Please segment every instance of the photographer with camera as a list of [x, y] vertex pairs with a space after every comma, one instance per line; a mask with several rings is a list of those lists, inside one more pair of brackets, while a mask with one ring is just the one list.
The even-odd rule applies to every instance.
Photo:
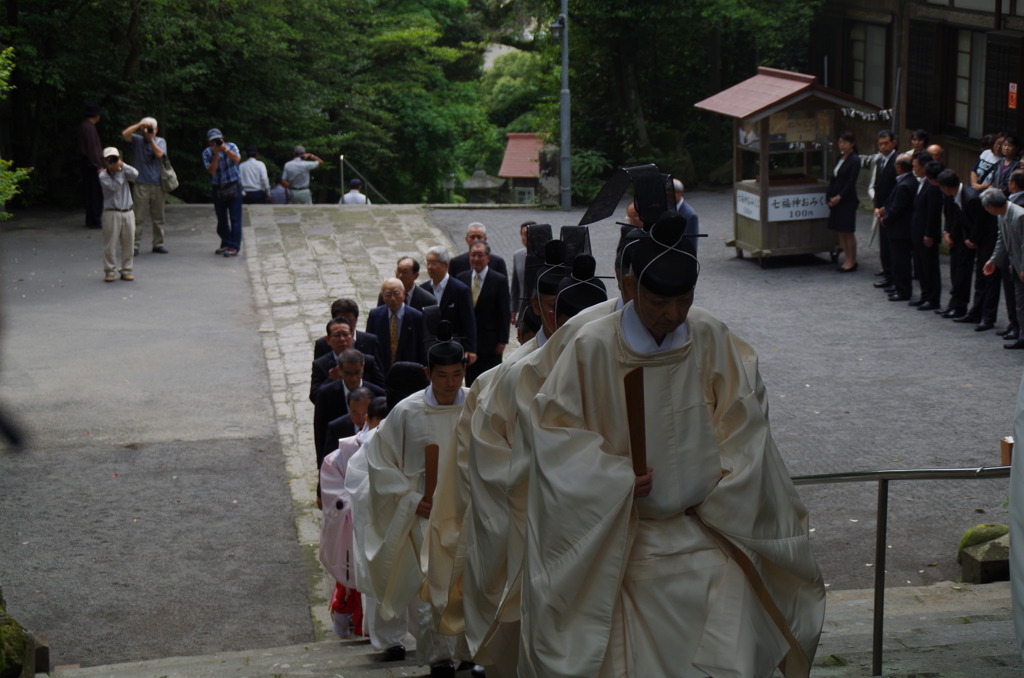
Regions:
[[286, 187], [291, 189], [291, 203], [296, 204], [312, 204], [311, 194], [309, 189], [310, 171], [323, 164], [323, 160], [311, 153], [306, 153], [304, 146], [296, 146], [293, 152], [294, 158], [283, 166], [283, 177]]
[[135, 217], [132, 209], [133, 203], [129, 182], [137, 180], [139, 176], [138, 170], [122, 161], [118, 149], [114, 147], [106, 147], [102, 153], [104, 168], [97, 171], [103, 195], [102, 230], [104, 245], [104, 258], [105, 282], [114, 282], [118, 270], [116, 266], [117, 245], [121, 245], [121, 265], [119, 269], [121, 280], [132, 281], [133, 249], [135, 226]]
[[239, 163], [241, 159], [236, 145], [225, 141], [220, 130], [215, 128], [207, 132], [208, 148], [204, 149], [202, 157], [212, 182], [212, 197], [217, 217], [217, 232], [221, 239], [221, 244], [214, 254], [230, 257], [238, 255], [242, 237], [242, 206], [243, 196], [240, 184]]
[[138, 256], [141, 240], [142, 228], [148, 211], [153, 225], [152, 250], [155, 253], [165, 254], [169, 252], [164, 245], [164, 215], [165, 193], [161, 184], [161, 166], [167, 150], [166, 141], [157, 135], [158, 128], [157, 121], [151, 117], [146, 117], [122, 131], [123, 138], [131, 144], [138, 175], [133, 192], [135, 220], [135, 229], [134, 254]]

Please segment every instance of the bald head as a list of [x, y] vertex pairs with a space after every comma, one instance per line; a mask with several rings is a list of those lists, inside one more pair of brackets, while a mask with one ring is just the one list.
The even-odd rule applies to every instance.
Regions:
[[389, 278], [382, 283], [381, 292], [385, 304], [391, 312], [397, 312], [403, 304], [406, 296], [406, 291], [402, 281], [397, 278]]

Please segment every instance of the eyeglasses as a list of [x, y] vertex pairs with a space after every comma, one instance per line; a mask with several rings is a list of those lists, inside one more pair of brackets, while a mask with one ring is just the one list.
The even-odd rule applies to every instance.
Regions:
[[404, 293], [393, 291], [389, 291], [387, 292], [383, 292], [382, 296], [385, 298], [389, 298], [400, 297]]
[[329, 335], [333, 338], [347, 338], [351, 337], [351, 333], [349, 332], [336, 332]]

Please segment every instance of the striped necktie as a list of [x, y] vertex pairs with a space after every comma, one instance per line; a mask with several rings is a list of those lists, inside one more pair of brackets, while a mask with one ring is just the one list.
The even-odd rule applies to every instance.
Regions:
[[480, 277], [478, 272], [474, 272], [474, 278], [472, 288], [472, 301], [475, 308], [479, 295], [480, 289]]
[[390, 322], [390, 361], [392, 365], [396, 362], [397, 353], [399, 341], [397, 321], [397, 314], [392, 312]]

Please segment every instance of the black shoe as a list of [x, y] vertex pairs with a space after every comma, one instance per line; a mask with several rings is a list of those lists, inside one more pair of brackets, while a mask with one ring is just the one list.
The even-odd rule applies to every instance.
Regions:
[[157, 246], [152, 249], [153, 254], [154, 253], [166, 254], [170, 252], [163, 246]]
[[1004, 344], [1003, 349], [1024, 349], [1024, 340], [1018, 340], [1011, 344]]
[[892, 294], [896, 293], [896, 288], [895, 286], [890, 284], [890, 285], [882, 289], [886, 292], [886, 293], [891, 295]]
[[[878, 281], [873, 283], [873, 286], [880, 289], [888, 287], [891, 285], [890, 281], [886, 279]], [[874, 275], [879, 275], [878, 273]]]
[[406, 658], [406, 648], [400, 644], [387, 648], [378, 661], [385, 662], [404, 661]]
[[908, 305], [914, 307], [918, 307], [924, 304], [925, 302], [924, 300], [919, 298], [919, 299], [914, 300], [910, 301]]
[[849, 273], [856, 272], [860, 264], [855, 264], [851, 267], [845, 268], [841, 266], [836, 268], [837, 272], [844, 273]]
[[966, 314], [966, 310], [962, 309], [950, 308], [942, 314], [942, 317], [947, 318], [956, 318], [961, 317]]
[[894, 293], [888, 296], [888, 301], [894, 302], [905, 301], [910, 299], [909, 295], [901, 295]]
[[216, 250], [215, 251], [215, 255], [222, 255], [230, 248], [226, 247], [221, 247]]
[[948, 306], [943, 308], [939, 308], [934, 312], [937, 314], [942, 315], [949, 312], [953, 310], [952, 307]]
[[879, 271], [874, 274], [873, 275], [877, 277], [881, 277], [884, 276], [888, 277], [886, 272], [884, 271]]
[[454, 663], [450, 660], [443, 660], [431, 665], [430, 674], [431, 678], [455, 678], [456, 675]]
[[916, 308], [919, 311], [934, 311], [938, 313], [941, 309], [939, 309], [939, 305], [933, 302], [925, 302]]
[[139, 254], [139, 248], [137, 247], [135, 248], [134, 249], [133, 256], [138, 256]]
[[981, 332], [990, 330], [994, 328], [994, 323], [989, 321], [983, 321], [977, 325], [974, 329], [977, 332]]
[[1002, 340], [1007, 341], [1017, 341], [1020, 337], [1019, 330], [1015, 328], [1013, 331], [1006, 334], [1002, 336]]
[[970, 324], [977, 324], [981, 322], [980, 318], [969, 314], [965, 314], [958, 317], [954, 317], [953, 321], [957, 323]]

